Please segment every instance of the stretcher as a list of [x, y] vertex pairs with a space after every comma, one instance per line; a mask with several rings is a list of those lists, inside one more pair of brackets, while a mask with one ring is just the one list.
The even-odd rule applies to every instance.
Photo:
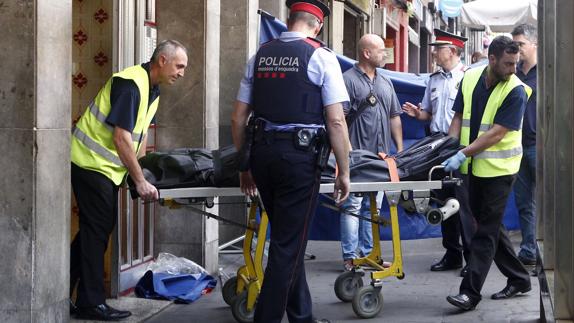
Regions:
[[[428, 181], [351, 183], [350, 192], [363, 193], [369, 196], [371, 203], [371, 217], [373, 237], [373, 251], [364, 258], [354, 259], [353, 264], [356, 269], [340, 274], [335, 283], [335, 292], [338, 298], [345, 302], [352, 302], [352, 307], [357, 316], [364, 318], [376, 317], [382, 309], [383, 301], [381, 290], [383, 279], [393, 276], [402, 279], [406, 276], [403, 270], [401, 243], [397, 208], [400, 202], [411, 202], [417, 213], [427, 214], [431, 223], [439, 223], [458, 210], [450, 203], [447, 208], [438, 209], [431, 207], [431, 190], [441, 189], [448, 185], [460, 185], [461, 179], [449, 177], [439, 180], [432, 180], [432, 172], [441, 165], [430, 170]], [[246, 231], [243, 248], [244, 265], [239, 268], [236, 276], [227, 280], [222, 289], [224, 301], [231, 306], [233, 316], [240, 323], [253, 321], [254, 311], [263, 280], [263, 258], [266, 239], [256, 239], [256, 237], [267, 237], [268, 218], [258, 198], [253, 198], [250, 203], [247, 224], [233, 223], [245, 227]], [[213, 204], [213, 197], [236, 196], [244, 195], [238, 187], [190, 187], [190, 188], [160, 189], [160, 204], [172, 207], [179, 207], [203, 202], [208, 206]], [[393, 257], [390, 267], [384, 268], [381, 254], [379, 229], [381, 224], [386, 223], [380, 215], [375, 202], [376, 192], [384, 192], [389, 205], [392, 240]], [[334, 184], [320, 184], [319, 194], [333, 194]], [[194, 212], [226, 222], [233, 222], [194, 207]], [[363, 279], [365, 272], [358, 267], [366, 265], [370, 268], [370, 283], [364, 286]], [[259, 209], [260, 219], [258, 223], [256, 216]], [[336, 206], [329, 206], [340, 211]]]

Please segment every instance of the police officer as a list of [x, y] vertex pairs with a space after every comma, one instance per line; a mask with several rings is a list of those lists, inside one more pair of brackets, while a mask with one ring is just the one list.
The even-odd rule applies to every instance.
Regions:
[[110, 234], [115, 225], [117, 216], [117, 195], [119, 186], [128, 172], [134, 181], [138, 193], [144, 200], [155, 200], [159, 197], [156, 188], [145, 179], [136, 157], [145, 154], [147, 131], [157, 109], [159, 101], [159, 84], [170, 85], [183, 76], [187, 63], [187, 51], [183, 45], [173, 40], [166, 40], [159, 44], [152, 55], [150, 62], [130, 67], [113, 75], [106, 83], [78, 121], [73, 130], [71, 144], [71, 176], [73, 189], [79, 209], [79, 231], [71, 244], [70, 267], [70, 295], [78, 282], [76, 307], [71, 303], [71, 311], [77, 312], [76, 318], [107, 321], [121, 319], [132, 315], [129, 311], [116, 310], [105, 303], [104, 278], [104, 255]]
[[474, 309], [481, 299], [481, 290], [493, 260], [501, 272], [508, 278], [506, 286], [499, 292], [492, 295], [491, 299], [506, 299], [531, 290], [530, 276], [517, 257], [502, 221], [508, 197], [520, 165], [522, 156], [521, 131], [522, 119], [531, 89], [515, 76], [519, 46], [506, 36], [498, 36], [491, 43], [488, 54], [489, 64], [468, 70], [463, 79], [453, 107], [455, 114], [449, 129], [449, 135], [460, 139], [462, 149], [444, 163], [446, 171], [458, 169], [464, 174], [468, 174], [470, 207], [477, 222], [477, 229], [471, 240], [469, 271], [463, 278], [458, 295], [448, 296], [446, 301], [459, 308], [465, 310]]
[[[447, 134], [454, 114], [452, 107], [462, 79], [467, 68], [461, 63], [460, 56], [464, 48], [466, 38], [438, 29], [434, 29], [436, 41], [428, 45], [435, 46], [433, 54], [435, 61], [441, 69], [431, 74], [422, 102], [418, 106], [406, 101], [402, 108], [408, 115], [422, 121], [430, 121], [430, 129], [432, 133], [440, 133]], [[468, 265], [469, 255], [468, 247], [474, 228], [474, 224], [467, 201], [468, 197], [467, 191], [463, 186], [433, 192], [440, 201], [455, 196], [460, 201], [461, 207], [458, 213], [441, 223], [443, 246], [447, 251], [440, 261], [430, 267], [430, 271], [443, 271], [462, 268], [463, 256]], [[461, 272], [461, 276], [467, 272], [466, 267]], [[460, 178], [458, 171], [455, 175]], [[462, 235], [462, 247], [460, 241]]]
[[315, 38], [323, 26], [323, 18], [329, 14], [329, 8], [318, 0], [287, 0], [286, 4], [290, 9], [287, 32], [283, 32], [279, 38], [262, 45], [255, 56], [248, 63], [234, 107], [232, 119], [232, 129], [234, 144], [240, 151], [244, 141], [247, 120], [252, 111], [257, 125], [255, 130], [250, 159], [250, 171], [240, 172], [241, 190], [247, 194], [254, 194], [256, 185], [269, 218], [271, 231], [268, 262], [254, 317], [255, 322], [266, 323], [280, 323], [286, 311], [289, 322], [313, 322], [311, 297], [306, 280], [303, 262], [311, 220], [315, 210], [320, 182], [320, 169], [317, 165], [317, 143], [326, 124], [328, 136], [338, 163], [339, 171], [335, 184], [335, 198], [340, 202], [347, 198], [349, 191], [349, 174], [348, 155], [350, 147], [342, 104], [349, 100], [339, 65], [334, 54]]

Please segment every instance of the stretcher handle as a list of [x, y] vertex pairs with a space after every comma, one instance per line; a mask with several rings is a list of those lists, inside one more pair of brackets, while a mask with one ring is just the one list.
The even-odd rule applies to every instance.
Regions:
[[[459, 178], [455, 178], [452, 171], [451, 171], [448, 176], [443, 179], [442, 180], [442, 186], [445, 187], [460, 186], [463, 180]], [[439, 169], [443, 169], [446, 167], [442, 165], [438, 165], [433, 167], [432, 167], [429, 172], [429, 176], [427, 180], [432, 181], [432, 175], [435, 170]]]

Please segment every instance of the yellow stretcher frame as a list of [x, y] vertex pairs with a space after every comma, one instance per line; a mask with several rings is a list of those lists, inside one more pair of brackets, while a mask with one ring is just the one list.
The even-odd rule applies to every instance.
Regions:
[[[353, 264], [357, 266], [367, 264], [376, 270], [371, 273], [371, 281], [369, 285], [362, 286], [362, 278], [360, 285], [354, 292], [352, 300], [355, 313], [362, 318], [370, 318], [378, 315], [382, 308], [382, 297], [381, 292], [382, 280], [393, 275], [399, 279], [404, 278], [400, 233], [398, 218], [398, 201], [403, 191], [429, 192], [435, 189], [441, 189], [443, 185], [441, 180], [423, 181], [351, 183], [350, 192], [368, 192], [370, 200], [374, 250], [366, 257], [354, 260]], [[246, 264], [237, 270], [236, 283], [233, 289], [236, 297], [232, 297], [231, 304], [233, 317], [240, 323], [252, 323], [256, 301], [262, 286], [264, 273], [263, 266], [263, 261], [268, 223], [268, 217], [262, 206], [260, 223], [256, 227], [256, 211], [261, 205], [257, 199], [251, 202], [247, 223], [250, 228], [246, 232], [243, 247], [243, 256]], [[382, 262], [379, 225], [382, 221], [377, 209], [374, 192], [383, 192], [387, 198], [390, 210], [390, 218], [392, 234], [393, 260], [390, 268], [383, 268]], [[239, 188], [195, 187], [190, 188], [160, 189], [160, 199], [174, 199], [199, 198], [223, 196], [243, 196]], [[319, 193], [333, 193], [335, 184], [320, 184]], [[253, 245], [256, 236], [263, 239], [257, 239], [253, 253]]]

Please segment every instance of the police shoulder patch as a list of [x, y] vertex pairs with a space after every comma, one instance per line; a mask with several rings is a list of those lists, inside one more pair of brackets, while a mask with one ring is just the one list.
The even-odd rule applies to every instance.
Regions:
[[310, 37], [306, 37], [308, 38], [305, 38], [305, 42], [311, 45], [315, 48], [324, 47], [326, 47], [324, 43], [322, 41], [315, 38]]

